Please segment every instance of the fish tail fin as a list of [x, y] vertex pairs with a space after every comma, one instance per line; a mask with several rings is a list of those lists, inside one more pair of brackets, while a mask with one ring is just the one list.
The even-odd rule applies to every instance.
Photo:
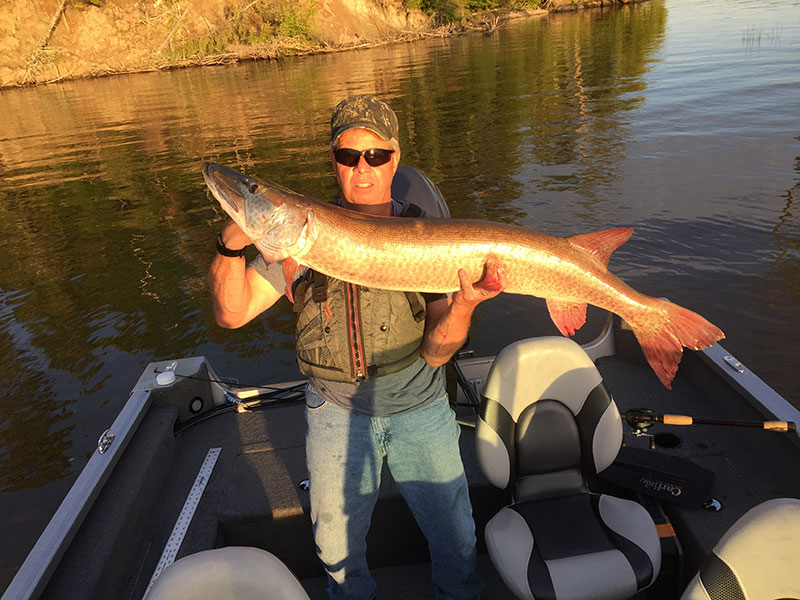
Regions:
[[698, 314], [682, 307], [664, 300], [655, 299], [655, 304], [639, 325], [631, 323], [635, 335], [641, 346], [647, 360], [664, 386], [669, 390], [682, 356], [682, 348], [686, 347], [693, 350], [698, 350], [711, 346], [719, 340], [725, 337], [721, 330]]

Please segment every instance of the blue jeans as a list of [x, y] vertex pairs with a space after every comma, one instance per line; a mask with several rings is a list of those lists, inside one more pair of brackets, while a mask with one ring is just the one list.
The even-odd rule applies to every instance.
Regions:
[[311, 515], [317, 551], [328, 575], [328, 595], [331, 600], [367, 600], [373, 597], [376, 585], [368, 569], [366, 558], [366, 536], [378, 494], [382, 464], [385, 457], [396, 484], [428, 541], [437, 600], [472, 600], [479, 597], [481, 583], [476, 573], [476, 539], [468, 488], [458, 445], [460, 430], [445, 393], [439, 400], [410, 412], [386, 417], [369, 417], [356, 414], [324, 400], [310, 389], [306, 390], [307, 437], [306, 446], [310, 483]]

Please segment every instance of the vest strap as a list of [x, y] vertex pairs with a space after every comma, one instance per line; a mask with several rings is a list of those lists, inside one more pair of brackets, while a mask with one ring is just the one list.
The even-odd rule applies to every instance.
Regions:
[[419, 293], [413, 292], [405, 292], [405, 294], [410, 306], [412, 314], [416, 322], [420, 322], [425, 319], [426, 313], [425, 305], [421, 302]]
[[421, 218], [425, 216], [425, 211], [418, 205], [413, 203], [409, 203], [404, 206], [402, 213], [398, 216], [404, 217], [413, 218]]

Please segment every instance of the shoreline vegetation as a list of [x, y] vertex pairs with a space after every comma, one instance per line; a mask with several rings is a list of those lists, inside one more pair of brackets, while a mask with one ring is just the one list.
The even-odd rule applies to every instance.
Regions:
[[589, 8], [634, 3], [640, 0], [38, 0], [0, 0], [0, 89], [38, 85], [74, 79], [281, 58], [350, 50], [431, 38], [453, 37], [478, 30], [490, 36], [509, 19], [531, 17]]

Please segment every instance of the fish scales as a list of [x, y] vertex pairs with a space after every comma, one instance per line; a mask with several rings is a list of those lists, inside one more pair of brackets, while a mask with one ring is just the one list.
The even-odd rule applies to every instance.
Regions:
[[[369, 287], [439, 293], [456, 291], [460, 287], [457, 270], [464, 267], [473, 282], [481, 279], [487, 259], [494, 258], [498, 267], [506, 271], [507, 283], [505, 292], [539, 296], [566, 301], [583, 301], [587, 292], [586, 287], [594, 285], [597, 289], [592, 295], [593, 300], [600, 301], [606, 290], [626, 288], [631, 296], [641, 296], [608, 271], [598, 271], [598, 261], [571, 245], [567, 239], [545, 236], [516, 226], [465, 220], [389, 219], [374, 218], [362, 221], [338, 208], [327, 206], [314, 208], [320, 232], [313, 245], [303, 257], [304, 264], [337, 277], [336, 272], [346, 275], [343, 279]], [[615, 298], [608, 298], [604, 304], [618, 304]], [[570, 278], [567, 269], [573, 272]]]
[[459, 290], [458, 268], [465, 268], [471, 281], [480, 280], [487, 260], [494, 258], [499, 269], [505, 270], [507, 280], [504, 292], [531, 295], [566, 302], [587, 302], [636, 321], [637, 314], [626, 314], [640, 309], [647, 299], [610, 272], [593, 257], [571, 244], [568, 239], [548, 236], [512, 225], [463, 220], [357, 218], [359, 214], [328, 205], [314, 207], [319, 233], [313, 245], [303, 257], [304, 264], [335, 277], [369, 287], [439, 293]]

